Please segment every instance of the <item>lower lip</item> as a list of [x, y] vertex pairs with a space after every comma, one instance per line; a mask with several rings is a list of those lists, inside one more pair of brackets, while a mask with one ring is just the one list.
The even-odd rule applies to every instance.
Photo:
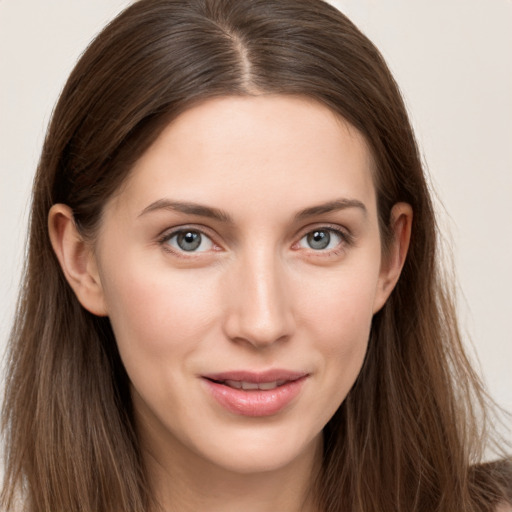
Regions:
[[271, 390], [246, 390], [236, 389], [207, 379], [203, 379], [209, 390], [218, 403], [231, 412], [240, 415], [254, 417], [269, 416], [274, 415], [280, 412], [288, 406], [299, 394], [307, 376], [304, 376], [294, 381], [290, 381]]

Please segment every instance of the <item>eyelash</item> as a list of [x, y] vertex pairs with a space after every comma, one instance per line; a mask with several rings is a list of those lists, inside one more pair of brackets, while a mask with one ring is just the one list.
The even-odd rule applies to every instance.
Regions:
[[175, 237], [181, 234], [192, 233], [197, 233], [206, 238], [210, 241], [213, 246], [217, 246], [210, 235], [206, 233], [204, 229], [195, 227], [190, 227], [184, 226], [169, 232], [167, 232], [161, 236], [158, 240], [159, 245], [167, 252], [168, 252], [179, 257], [188, 258], [193, 257], [197, 254], [208, 251], [187, 251], [174, 248], [170, 246], [169, 241]]
[[[316, 255], [314, 256], [327, 257], [340, 254], [343, 249], [354, 245], [354, 238], [352, 234], [345, 230], [329, 225], [320, 225], [320, 226], [308, 229], [307, 231], [303, 231], [298, 241], [294, 243], [292, 247], [296, 250], [300, 249], [299, 245], [302, 240], [309, 235], [316, 232], [325, 232], [336, 235], [341, 241], [337, 246], [328, 250], [322, 249], [316, 250], [310, 247], [309, 250]], [[186, 258], [193, 257], [203, 252], [209, 252], [208, 250], [204, 251], [186, 251], [170, 247], [169, 241], [180, 234], [191, 233], [197, 233], [209, 240], [212, 245], [218, 247], [213, 240], [212, 237], [201, 228], [184, 226], [166, 233], [158, 239], [158, 243], [165, 251], [177, 256]]]
[[316, 250], [310, 247], [309, 252], [317, 258], [331, 258], [340, 255], [348, 248], [354, 245], [355, 241], [354, 237], [348, 230], [342, 229], [336, 225], [317, 225], [319, 226], [308, 227], [305, 231], [304, 229], [298, 241], [294, 243], [292, 248], [299, 250], [300, 248], [299, 243], [306, 237], [316, 232], [327, 232], [331, 234], [335, 234], [340, 240], [339, 244], [330, 249], [324, 249]]

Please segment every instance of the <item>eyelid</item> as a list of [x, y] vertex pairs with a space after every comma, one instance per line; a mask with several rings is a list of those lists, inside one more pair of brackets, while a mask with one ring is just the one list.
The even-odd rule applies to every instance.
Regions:
[[[295, 241], [291, 248], [295, 250], [303, 249], [318, 256], [328, 256], [338, 252], [342, 249], [347, 248], [354, 244], [355, 238], [349, 229], [338, 224], [324, 223], [315, 223], [302, 228], [295, 237]], [[222, 244], [217, 243], [218, 235], [209, 228], [203, 225], [193, 224], [184, 224], [165, 229], [157, 238], [157, 242], [165, 251], [184, 258], [196, 257], [200, 254], [209, 253], [212, 251], [201, 251], [197, 252], [177, 251], [165, 243], [174, 236], [185, 231], [195, 231], [210, 239], [213, 245], [213, 251], [223, 251]], [[299, 242], [307, 235], [312, 232], [323, 230], [333, 232], [340, 236], [342, 240], [338, 247], [327, 250], [306, 249], [298, 246]]]
[[[215, 240], [217, 237], [211, 233], [211, 229], [195, 224], [187, 224], [185, 225], [181, 225], [165, 229], [157, 238], [157, 242], [165, 251], [181, 257], [192, 257], [209, 252], [214, 251], [222, 250], [222, 246]], [[199, 233], [210, 240], [213, 245], [213, 249], [205, 251], [191, 251], [189, 252], [175, 249], [167, 243], [170, 239], [179, 234], [187, 231], [191, 231]]]
[[[323, 223], [316, 224], [310, 225], [301, 229], [296, 238], [297, 240], [292, 247], [296, 250], [303, 249], [319, 256], [327, 256], [343, 248], [349, 247], [354, 244], [354, 236], [350, 231], [350, 230], [337, 224]], [[298, 245], [303, 238], [314, 231], [323, 231], [321, 230], [332, 232], [338, 235], [342, 240], [338, 247], [326, 250], [319, 250], [303, 248]]]

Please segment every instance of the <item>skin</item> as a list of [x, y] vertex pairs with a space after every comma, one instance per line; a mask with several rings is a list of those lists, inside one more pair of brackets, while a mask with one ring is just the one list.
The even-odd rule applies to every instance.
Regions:
[[[76, 233], [69, 207], [55, 204], [49, 215], [51, 240], [66, 276], [83, 306], [96, 315], [109, 315], [124, 364], [130, 378], [138, 427], [152, 485], [164, 510], [199, 511], [314, 511], [314, 502], [306, 491], [320, 464], [322, 429], [346, 397], [362, 366], [373, 314], [382, 307], [397, 281], [407, 252], [412, 215], [410, 206], [399, 202], [393, 209], [390, 221], [394, 237], [387, 258], [382, 257], [370, 152], [360, 133], [321, 104], [299, 97], [269, 95], [212, 99], [192, 107], [171, 123], [138, 162], [117, 194], [106, 205], [98, 235], [92, 247]], [[231, 370], [263, 371], [277, 368], [306, 372], [306, 378], [297, 397], [278, 413], [263, 417], [250, 417], [230, 412], [211, 397], [202, 375]], [[177, 241], [176, 228], [203, 233], [203, 242], [196, 251], [183, 251]], [[222, 211], [223, 218], [213, 218], [200, 211], [179, 211], [168, 202], [192, 203]], [[316, 230], [331, 236], [328, 248], [312, 247], [310, 233]], [[310, 210], [320, 205], [329, 205], [326, 211]]]

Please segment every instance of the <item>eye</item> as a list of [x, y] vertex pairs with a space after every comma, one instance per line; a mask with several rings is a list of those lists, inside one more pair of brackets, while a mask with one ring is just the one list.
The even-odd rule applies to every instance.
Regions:
[[303, 236], [299, 242], [299, 246], [303, 248], [312, 249], [316, 251], [322, 251], [337, 248], [344, 240], [343, 234], [333, 229], [321, 228], [323, 229], [317, 229], [310, 232]]
[[166, 243], [172, 247], [175, 251], [192, 252], [203, 252], [211, 250], [214, 245], [210, 238], [200, 231], [188, 229], [172, 233], [166, 237], [162, 242]]

